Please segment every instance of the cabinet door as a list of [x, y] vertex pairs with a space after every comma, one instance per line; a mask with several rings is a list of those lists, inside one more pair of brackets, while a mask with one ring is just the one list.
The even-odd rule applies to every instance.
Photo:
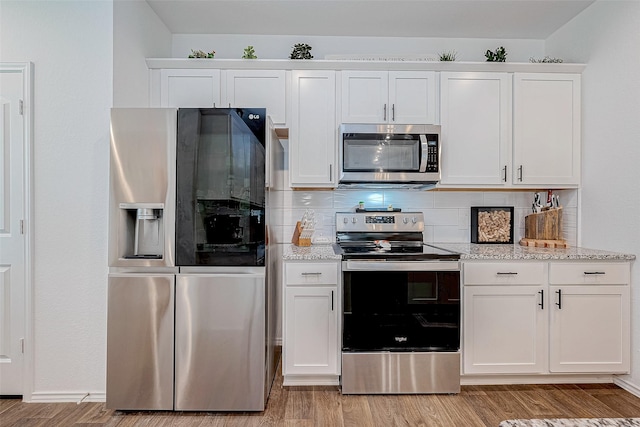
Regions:
[[553, 372], [624, 373], [630, 370], [630, 313], [629, 286], [609, 286], [591, 285], [589, 286], [550, 286], [551, 311], [550, 328], [550, 371]]
[[283, 375], [329, 374], [335, 375], [339, 374], [338, 360], [339, 356], [337, 323], [339, 307], [336, 287], [295, 287], [287, 286], [285, 292], [284, 351]]
[[547, 349], [546, 339], [547, 335], [547, 313], [548, 309], [542, 286], [464, 286], [464, 321], [462, 353], [465, 373], [484, 373], [489, 374], [512, 373], [541, 373], [546, 371]]
[[387, 122], [390, 114], [390, 107], [388, 99], [388, 79], [389, 73], [386, 71], [342, 71], [342, 123], [378, 123]]
[[388, 121], [391, 123], [406, 124], [432, 124], [436, 123], [436, 83], [435, 72], [389, 72], [389, 97], [390, 111], [388, 111]]
[[579, 185], [580, 178], [580, 74], [534, 74], [514, 73], [514, 139], [513, 143], [514, 159], [513, 179], [515, 184], [556, 184]]
[[276, 125], [286, 125], [286, 72], [283, 70], [229, 70], [225, 72], [226, 84], [223, 105], [233, 107], [253, 107], [266, 108], [268, 114]]
[[289, 135], [289, 178], [291, 187], [335, 187], [335, 165], [337, 138], [335, 80], [335, 72], [319, 70], [299, 70], [292, 72], [292, 116]]
[[511, 138], [511, 75], [506, 73], [466, 73], [442, 72], [440, 86], [442, 159], [442, 184], [467, 185], [504, 185], [510, 172]]
[[220, 70], [214, 69], [163, 69], [161, 72], [161, 107], [193, 107], [202, 108], [220, 106]]

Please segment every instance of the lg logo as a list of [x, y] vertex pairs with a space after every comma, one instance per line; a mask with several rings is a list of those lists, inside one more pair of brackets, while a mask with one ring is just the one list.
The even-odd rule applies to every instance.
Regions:
[[258, 120], [260, 119], [260, 115], [258, 114], [249, 114], [248, 118], [251, 120]]

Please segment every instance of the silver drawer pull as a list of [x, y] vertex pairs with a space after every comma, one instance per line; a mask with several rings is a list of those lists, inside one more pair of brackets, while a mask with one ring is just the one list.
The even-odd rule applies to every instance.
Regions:
[[500, 275], [516, 275], [519, 273], [515, 272], [498, 272], [495, 274]]
[[318, 276], [322, 274], [321, 272], [302, 272], [301, 275], [303, 276], [307, 276], [314, 275]]
[[585, 271], [584, 274], [587, 275], [605, 275], [606, 273], [607, 272], [593, 271], [594, 272]]

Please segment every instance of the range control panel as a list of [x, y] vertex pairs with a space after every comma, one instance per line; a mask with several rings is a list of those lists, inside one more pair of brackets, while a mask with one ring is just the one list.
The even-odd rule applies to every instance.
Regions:
[[344, 213], [338, 212], [336, 215], [336, 232], [368, 232], [373, 231], [388, 232], [424, 232], [424, 216], [422, 212], [416, 212], [360, 213], [350, 212]]

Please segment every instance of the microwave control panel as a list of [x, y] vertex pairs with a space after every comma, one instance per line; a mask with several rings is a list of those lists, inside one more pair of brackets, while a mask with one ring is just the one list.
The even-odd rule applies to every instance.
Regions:
[[427, 157], [426, 172], [439, 172], [438, 151], [438, 140], [427, 140]]

